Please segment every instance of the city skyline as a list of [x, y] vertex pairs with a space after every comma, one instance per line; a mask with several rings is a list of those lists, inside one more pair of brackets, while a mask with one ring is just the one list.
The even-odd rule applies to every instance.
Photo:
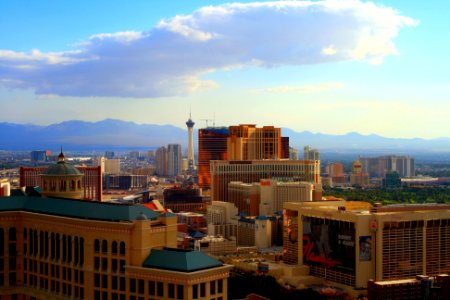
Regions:
[[363, 134], [377, 134], [388, 137], [421, 138], [449, 137], [450, 87], [448, 52], [450, 44], [445, 38], [449, 21], [445, 16], [450, 4], [442, 0], [432, 4], [385, 0], [377, 3], [358, 1], [287, 1], [261, 2], [242, 1], [229, 4], [225, 1], [173, 1], [169, 4], [159, 1], [137, 1], [130, 5], [123, 1], [111, 3], [104, 1], [95, 2], [55, 3], [48, 1], [33, 3], [17, 1], [0, 3], [0, 11], [4, 12], [0, 21], [0, 119], [5, 122], [46, 125], [74, 119], [96, 121], [111, 118], [148, 124], [172, 124], [183, 129], [192, 108], [192, 119], [202, 128], [206, 119], [214, 119], [217, 126], [243, 123], [272, 124], [297, 130], [336, 134], [358, 131]]

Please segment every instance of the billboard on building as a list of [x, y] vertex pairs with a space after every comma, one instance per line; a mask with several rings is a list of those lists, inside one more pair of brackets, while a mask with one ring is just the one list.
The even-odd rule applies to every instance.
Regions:
[[320, 265], [329, 268], [350, 273], [355, 275], [355, 232], [354, 223], [341, 221], [310, 217], [303, 217], [303, 263], [309, 265]]

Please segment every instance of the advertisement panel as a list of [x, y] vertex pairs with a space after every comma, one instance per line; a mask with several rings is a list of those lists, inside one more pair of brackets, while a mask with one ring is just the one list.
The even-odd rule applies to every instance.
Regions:
[[321, 265], [333, 269], [350, 273], [355, 275], [355, 233], [354, 224], [350, 222], [332, 220], [310, 217], [303, 217], [303, 263], [309, 265]]

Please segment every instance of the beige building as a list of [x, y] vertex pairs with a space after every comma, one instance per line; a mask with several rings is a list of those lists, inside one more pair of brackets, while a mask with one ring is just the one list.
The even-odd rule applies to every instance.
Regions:
[[245, 125], [231, 126], [229, 128], [229, 135], [227, 139], [227, 160], [248, 160], [271, 159], [278, 159], [282, 158], [282, 154], [281, 129], [273, 126], [265, 126], [261, 128], [257, 128], [256, 125], [250, 124], [243, 124]]
[[93, 159], [93, 165], [96, 166], [100, 166], [102, 171], [102, 174], [106, 173], [107, 174], [113, 174], [115, 175], [120, 174], [120, 159], [110, 159], [103, 157], [97, 157]]
[[117, 204], [73, 199], [72, 195], [78, 197], [79, 183], [83, 175], [75, 168], [65, 163], [62, 152], [57, 164], [49, 167], [42, 176], [43, 185], [42, 196], [35, 190], [30, 197], [20, 190], [15, 191], [11, 197], [0, 197], [0, 299], [15, 299], [171, 299], [227, 299], [227, 279], [230, 267], [198, 251], [184, 251], [177, 248], [177, 217], [171, 213], [158, 213], [142, 205]]
[[214, 236], [220, 235], [226, 238], [237, 238], [237, 229], [238, 209], [233, 203], [220, 201], [212, 201], [212, 203], [207, 207], [207, 211], [206, 215], [207, 221], [208, 234]]
[[369, 178], [368, 173], [364, 172], [363, 173], [361, 161], [357, 160], [352, 164], [352, 171], [350, 175], [350, 185], [352, 186], [356, 186], [365, 187], [369, 185]]
[[450, 205], [402, 205], [376, 206], [369, 210], [362, 207], [350, 207], [350, 203], [343, 201], [322, 201], [318, 202], [285, 203], [283, 226], [284, 262], [292, 265], [309, 266], [311, 275], [337, 283], [352, 289], [366, 289], [369, 279], [381, 280], [404, 279], [413, 278], [417, 275], [436, 275], [446, 272], [450, 269]]
[[[127, 205], [53, 198], [28, 197], [24, 195], [0, 198], [0, 256], [3, 262], [0, 269], [0, 295], [2, 299], [47, 299], [65, 299], [69, 298], [92, 299], [164, 299], [174, 298], [181, 299], [193, 299], [201, 297], [205, 299], [226, 299], [228, 267], [210, 257], [206, 257], [193, 251], [180, 252], [176, 247], [177, 224], [175, 215], [156, 213], [140, 205]], [[163, 261], [165, 265], [160, 265], [154, 262]], [[183, 265], [183, 260], [189, 262]]]
[[272, 215], [278, 211], [282, 211], [284, 202], [313, 201], [313, 192], [321, 189], [320, 184], [314, 184], [309, 182], [289, 181], [281, 181], [270, 179], [262, 179], [258, 182], [251, 183], [235, 182], [230, 182], [228, 186], [228, 201], [234, 204], [238, 209], [240, 213], [244, 213], [249, 216]]
[[[262, 179], [270, 178], [277, 179], [281, 181], [285, 180], [290, 181], [303, 181], [320, 184], [320, 161], [288, 160], [251, 160], [247, 161], [211, 161], [211, 195], [213, 201], [228, 201], [228, 184], [233, 181], [240, 181], [246, 183], [258, 182]], [[321, 189], [313, 192], [313, 199], [321, 199]]]

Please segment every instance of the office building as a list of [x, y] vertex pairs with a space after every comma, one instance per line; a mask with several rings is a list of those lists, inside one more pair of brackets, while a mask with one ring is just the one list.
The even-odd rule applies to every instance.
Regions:
[[227, 127], [209, 127], [205, 128], [199, 129], [198, 146], [198, 183], [200, 188], [205, 189], [209, 189], [211, 185], [210, 161], [215, 160], [227, 160], [227, 139], [229, 131]]
[[181, 145], [179, 144], [169, 144], [167, 148], [167, 175], [170, 176], [176, 176], [180, 174], [181, 173], [182, 161], [182, 152]]
[[52, 152], [43, 150], [41, 151], [31, 151], [30, 156], [31, 158], [31, 162], [47, 162], [49, 157], [52, 154], [50, 153]]
[[160, 176], [167, 176], [168, 172], [168, 162], [167, 164], [168, 159], [168, 155], [167, 148], [165, 147], [160, 147], [156, 150], [155, 163], [155, 173]]
[[383, 206], [378, 204], [369, 209], [363, 207], [361, 202], [329, 201], [311, 202], [286, 203], [283, 218], [284, 262], [288, 264], [309, 266], [311, 275], [342, 284], [353, 289], [366, 289], [369, 278], [377, 281], [410, 279], [418, 275], [436, 276], [449, 271], [450, 265], [450, 205], [438, 204], [403, 205], [391, 205]]
[[230, 267], [198, 251], [184, 251], [174, 248], [177, 244], [177, 229], [176, 216], [170, 213], [160, 214], [140, 205], [128, 205], [32, 196], [16, 195], [0, 200], [0, 298], [5, 299], [184, 299], [227, 299], [227, 279]]
[[294, 160], [298, 160], [299, 158], [299, 153], [298, 149], [291, 147], [289, 147], [289, 159]]
[[[228, 184], [233, 181], [240, 181], [246, 183], [258, 182], [262, 179], [276, 179], [280, 181], [304, 181], [317, 184], [320, 184], [320, 161], [288, 160], [253, 160], [251, 161], [211, 161], [211, 169], [212, 187], [211, 191], [212, 201], [229, 201], [228, 194]], [[317, 200], [321, 199], [321, 189], [317, 189], [313, 194], [313, 199]]]
[[195, 124], [192, 120], [191, 117], [191, 115], [186, 123], [186, 125], [188, 129], [188, 154], [187, 152], [188, 167], [187, 169], [192, 172], [195, 168], [194, 154], [193, 135], [193, 128]]
[[316, 149], [311, 148], [311, 146], [305, 146], [304, 149], [304, 160], [320, 160], [320, 154], [318, 150]]
[[359, 159], [361, 163], [363, 171], [369, 174], [369, 177], [384, 178], [386, 175], [386, 173], [394, 171], [398, 173], [401, 178], [406, 177], [411, 177], [415, 176], [415, 159], [409, 156], [402, 156], [388, 155], [390, 156], [370, 157], [360, 157]]
[[105, 151], [105, 158], [109, 159], [113, 159], [115, 157], [115, 153], [112, 151]]

